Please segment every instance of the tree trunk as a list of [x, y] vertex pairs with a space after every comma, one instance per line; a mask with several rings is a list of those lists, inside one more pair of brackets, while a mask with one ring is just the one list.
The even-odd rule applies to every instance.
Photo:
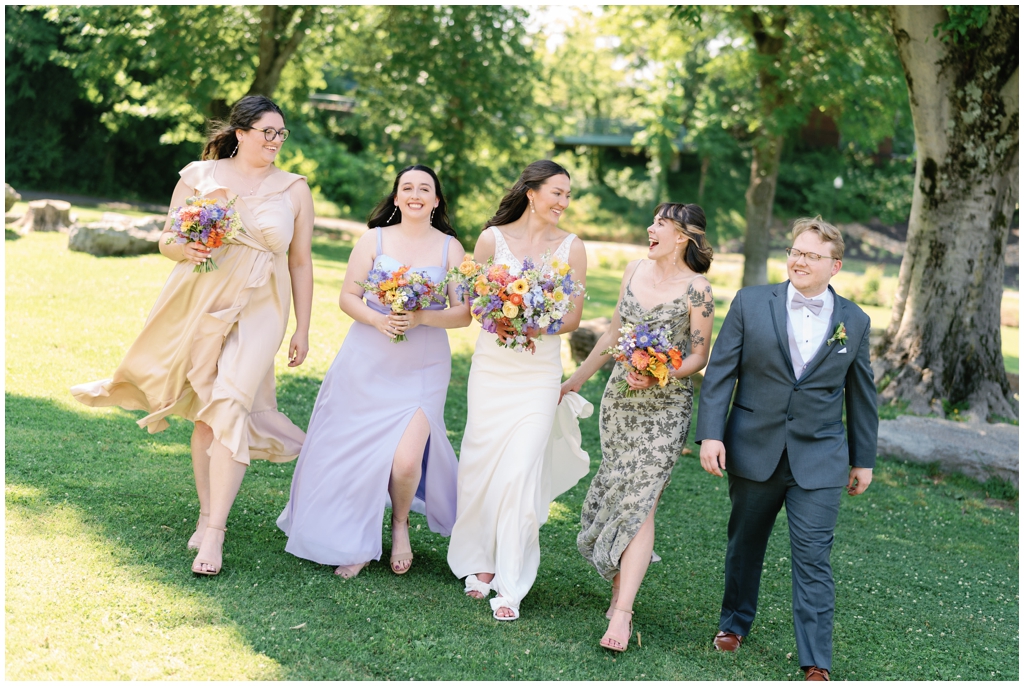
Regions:
[[[246, 95], [254, 95], [258, 94], [272, 97], [277, 87], [284, 68], [305, 36], [306, 29], [313, 23], [315, 8], [300, 6], [290, 6], [282, 7], [269, 5], [261, 7], [261, 32], [259, 44], [259, 62], [254, 79]], [[289, 33], [289, 29], [298, 14], [298, 21]]]
[[702, 159], [700, 171], [699, 183], [697, 193], [697, 202], [702, 204], [704, 194], [707, 176], [710, 164], [710, 155], [705, 155]]
[[942, 6], [892, 6], [889, 15], [906, 76], [915, 128], [917, 163], [907, 242], [890, 325], [876, 351], [875, 372], [882, 402], [905, 401], [913, 413], [942, 412], [942, 399], [954, 404], [968, 402], [972, 420], [984, 421], [991, 413], [1016, 418], [1020, 406], [1008, 383], [1001, 352], [1000, 317], [1004, 263], [1009, 224], [1018, 198], [1019, 138], [1018, 74], [1019, 8], [1011, 6], [991, 7], [987, 25], [960, 38], [960, 45], [935, 38], [932, 30], [949, 19]]
[[773, 206], [783, 141], [783, 136], [762, 134], [754, 145], [749, 186], [745, 194], [746, 200], [746, 231], [744, 243], [744, 268], [742, 282], [743, 287], [768, 283], [767, 264], [769, 248], [769, 230], [772, 220]]

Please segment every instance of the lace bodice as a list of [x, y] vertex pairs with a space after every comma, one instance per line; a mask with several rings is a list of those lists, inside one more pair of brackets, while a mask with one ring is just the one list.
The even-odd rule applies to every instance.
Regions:
[[[511, 251], [503, 235], [497, 228], [489, 227], [495, 237], [495, 244], [494, 263], [506, 265], [512, 274], [519, 274], [522, 270], [522, 263]], [[562, 262], [568, 262], [572, 242], [576, 234], [569, 234], [562, 242], [551, 256], [551, 260], [558, 260]]]

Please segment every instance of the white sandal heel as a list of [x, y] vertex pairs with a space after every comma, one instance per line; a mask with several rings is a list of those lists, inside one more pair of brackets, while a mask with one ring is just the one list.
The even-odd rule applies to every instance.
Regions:
[[469, 574], [465, 580], [465, 592], [467, 595], [471, 592], [479, 592], [484, 597], [481, 599], [487, 599], [491, 592], [492, 588], [491, 584], [483, 582], [474, 574]]

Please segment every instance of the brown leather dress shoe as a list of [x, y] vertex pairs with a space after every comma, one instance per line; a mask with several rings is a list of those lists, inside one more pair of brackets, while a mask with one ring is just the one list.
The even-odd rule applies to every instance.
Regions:
[[805, 670], [805, 681], [830, 681], [830, 676], [829, 671], [812, 665]]
[[716, 650], [724, 652], [734, 652], [739, 648], [745, 637], [732, 633], [719, 631], [712, 642]]

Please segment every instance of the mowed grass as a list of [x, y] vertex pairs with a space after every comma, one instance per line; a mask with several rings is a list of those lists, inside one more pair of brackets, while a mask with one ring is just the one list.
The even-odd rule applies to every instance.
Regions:
[[[66, 236], [44, 234], [6, 240], [6, 678], [13, 679], [276, 679], [786, 680], [800, 678], [792, 629], [788, 539], [783, 511], [766, 555], [759, 614], [751, 637], [735, 656], [711, 650], [721, 600], [728, 503], [725, 481], [702, 473], [693, 454], [682, 456], [659, 511], [656, 550], [664, 560], [652, 566], [636, 603], [636, 628], [643, 643], [616, 657], [599, 648], [609, 588], [575, 551], [579, 512], [589, 477], [555, 503], [541, 535], [542, 567], [517, 623], [496, 623], [485, 603], [466, 598], [445, 563], [447, 540], [428, 531], [424, 518], [413, 514], [412, 541], [416, 556], [411, 573], [397, 578], [382, 564], [372, 564], [354, 580], [343, 581], [325, 567], [289, 556], [274, 521], [285, 504], [294, 464], [253, 463], [229, 522], [224, 572], [216, 578], [194, 578], [185, 544], [198, 513], [188, 450], [189, 423], [177, 420], [163, 433], [150, 435], [133, 424], [142, 413], [82, 407], [69, 396], [68, 386], [109, 376], [138, 332], [171, 267], [162, 256], [100, 259], [66, 250]], [[867, 495], [843, 501], [832, 560], [837, 581], [834, 673], [846, 679], [1007, 679], [1018, 678], [1018, 523], [1015, 495], [919, 467], [881, 460]], [[320, 383], [350, 324], [336, 304], [350, 246], [317, 238], [314, 247], [316, 284], [310, 356], [303, 367], [288, 369], [282, 353], [277, 366], [280, 407], [305, 428]], [[458, 450], [465, 422], [466, 384], [476, 328], [451, 332], [455, 364], [445, 413], [450, 439]], [[586, 317], [611, 314], [621, 268], [593, 268]], [[596, 415], [581, 425], [595, 472], [600, 450]], [[600, 374], [582, 390], [597, 405], [606, 376]], [[385, 561], [391, 541], [384, 528]]]

